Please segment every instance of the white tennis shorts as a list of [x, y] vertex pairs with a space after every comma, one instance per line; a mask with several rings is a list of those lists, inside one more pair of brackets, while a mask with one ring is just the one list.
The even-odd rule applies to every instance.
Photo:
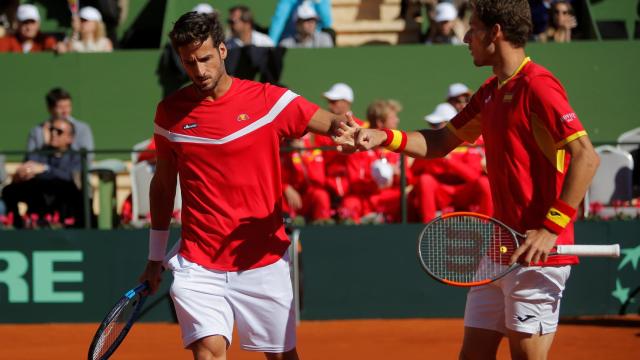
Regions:
[[204, 337], [215, 335], [223, 335], [229, 345], [232, 340], [232, 332], [235, 320], [237, 324], [239, 340], [244, 350], [279, 353], [288, 351], [296, 347], [295, 316], [288, 257], [288, 252], [276, 263], [260, 268], [236, 272], [227, 272], [208, 269], [187, 260], [178, 254], [168, 260], [167, 265], [173, 272], [174, 279], [170, 291], [181, 330], [183, 343], [186, 348], [195, 341]]
[[566, 282], [570, 274], [571, 266], [528, 267], [520, 267], [498, 280], [489, 284], [472, 288], [468, 291], [464, 320], [464, 326], [492, 330], [507, 334], [507, 329], [515, 331], [532, 334], [545, 334], [555, 332], [558, 324], [560, 303]]

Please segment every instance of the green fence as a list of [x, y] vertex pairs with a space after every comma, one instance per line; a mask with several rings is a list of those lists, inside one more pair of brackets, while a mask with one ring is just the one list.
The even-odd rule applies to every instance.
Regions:
[[[430, 279], [419, 267], [415, 254], [416, 240], [420, 225], [375, 226], [306, 227], [302, 229], [304, 289], [303, 319], [403, 318], [416, 317], [459, 317], [463, 315], [465, 290], [444, 286]], [[45, 322], [91, 322], [101, 320], [105, 312], [125, 290], [133, 286], [144, 267], [147, 250], [147, 232], [143, 230], [93, 231], [10, 231], [0, 232], [0, 323]], [[631, 302], [626, 311], [637, 311], [637, 304], [629, 300], [630, 293], [640, 285], [638, 262], [640, 258], [640, 221], [622, 222], [579, 222], [575, 232], [580, 243], [621, 243], [624, 255], [618, 260], [606, 259], [583, 259], [581, 264], [574, 267], [563, 299], [562, 316], [617, 314], [624, 302]], [[147, 321], [165, 321], [173, 319], [167, 297], [156, 296], [150, 299], [143, 319]], [[171, 278], [168, 273], [159, 294], [166, 294]]]

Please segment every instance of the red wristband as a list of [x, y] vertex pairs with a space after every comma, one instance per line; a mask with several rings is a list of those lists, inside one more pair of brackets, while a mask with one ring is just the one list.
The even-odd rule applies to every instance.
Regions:
[[386, 147], [392, 143], [394, 137], [394, 133], [391, 130], [387, 129], [380, 129], [385, 132], [386, 136], [386, 140], [381, 144], [381, 146]]
[[552, 232], [559, 236], [570, 223], [576, 213], [576, 209], [573, 208], [569, 205], [560, 199], [556, 199], [554, 203], [550, 208], [547, 213], [542, 225], [548, 230]]

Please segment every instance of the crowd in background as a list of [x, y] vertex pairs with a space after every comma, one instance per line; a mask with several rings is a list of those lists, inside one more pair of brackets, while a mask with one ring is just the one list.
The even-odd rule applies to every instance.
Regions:
[[[116, 28], [122, 17], [127, 11], [128, 1], [117, 0], [83, 1], [81, 8], [78, 1], [60, 2], [60, 6], [68, 6], [71, 13], [70, 29], [64, 34], [47, 34], [40, 31], [41, 15], [37, 7], [31, 4], [22, 4], [17, 0], [1, 0], [0, 5], [0, 52], [11, 52], [26, 53], [43, 51], [68, 52], [108, 52], [118, 47]], [[255, 23], [251, 9], [244, 5], [237, 5], [228, 10], [228, 46], [233, 47], [252, 45], [258, 47], [312, 48], [333, 47], [336, 43], [336, 35], [332, 27], [331, 0], [278, 0], [268, 29]], [[403, 0], [399, 12], [399, 18], [408, 19], [422, 18], [426, 14], [427, 29], [417, 37], [425, 44], [463, 44], [469, 21], [469, 0]], [[532, 40], [544, 42], [567, 42], [576, 37], [576, 30], [579, 20], [573, 9], [573, 0], [530, 0], [534, 29]], [[202, 3], [193, 10], [215, 14], [222, 9], [215, 9], [207, 3]]]
[[[451, 211], [473, 211], [491, 214], [492, 206], [486, 172], [482, 138], [474, 144], [464, 144], [442, 160], [408, 159], [402, 162], [398, 154], [382, 149], [347, 155], [337, 152], [330, 138], [308, 134], [301, 139], [284, 139], [283, 144], [288, 150], [281, 156], [284, 210], [296, 221], [317, 224], [350, 223], [392, 223], [401, 221], [401, 197], [407, 195], [408, 220], [418, 222], [427, 222], [439, 214]], [[3, 188], [0, 203], [0, 214], [4, 223], [19, 228], [37, 224], [60, 224], [65, 227], [82, 225], [82, 198], [79, 190], [80, 158], [75, 150], [95, 150], [90, 125], [73, 118], [71, 95], [62, 88], [53, 88], [45, 97], [49, 116], [30, 130], [26, 148], [29, 153], [13, 174], [12, 181]], [[112, 21], [105, 22], [102, 5], [111, 15], [114, 6], [127, 2], [103, 1], [93, 6], [79, 6], [78, 2], [69, 1], [72, 18], [70, 31], [61, 38], [40, 32], [41, 15], [35, 5], [3, 0], [0, 4], [0, 52], [32, 53], [41, 51], [70, 52], [109, 52], [118, 46]], [[226, 45], [232, 55], [236, 49], [287, 47], [318, 48], [335, 46], [335, 33], [332, 29], [331, 0], [279, 0], [269, 28], [256, 24], [251, 9], [243, 4], [228, 8]], [[470, 14], [468, 1], [407, 0], [402, 2], [399, 18], [427, 15], [430, 26], [422, 36], [424, 44], [463, 44]], [[362, 126], [396, 129], [400, 123], [401, 103], [391, 99], [376, 100], [369, 104], [365, 114], [353, 114], [351, 109], [355, 96], [351, 86], [337, 82], [323, 93], [328, 110], [336, 114], [349, 114]], [[533, 39], [544, 42], [570, 42], [578, 22], [570, 0], [530, 0], [534, 27]], [[462, 83], [453, 83], [447, 90], [442, 102], [424, 118], [429, 126], [436, 129], [445, 126], [469, 101], [472, 92]], [[175, 88], [183, 85], [187, 80], [177, 55], [168, 43], [161, 62], [175, 69]], [[191, 10], [217, 17], [220, 10], [202, 2]], [[142, 153], [138, 161], [153, 162], [153, 152]], [[250, 56], [270, 58], [274, 53], [252, 52]], [[131, 221], [130, 211], [123, 211], [123, 222]], [[18, 210], [20, 201], [27, 204], [27, 212]], [[130, 209], [130, 198], [123, 209]], [[147, 149], [153, 150], [153, 140]], [[406, 174], [402, 183], [400, 173]]]

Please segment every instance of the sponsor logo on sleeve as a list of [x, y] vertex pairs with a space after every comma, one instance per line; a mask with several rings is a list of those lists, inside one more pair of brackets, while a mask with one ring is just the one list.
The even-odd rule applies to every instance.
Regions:
[[562, 115], [561, 120], [564, 122], [568, 122], [566, 123], [572, 122], [572, 121], [577, 119], [577, 115], [573, 112], [569, 113]]

